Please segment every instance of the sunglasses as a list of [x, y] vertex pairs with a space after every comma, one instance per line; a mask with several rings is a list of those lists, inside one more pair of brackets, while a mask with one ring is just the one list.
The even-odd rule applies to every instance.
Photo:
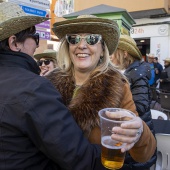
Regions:
[[47, 60], [49, 59], [45, 60], [41, 60], [37, 61], [38, 66], [42, 66], [43, 62], [45, 65], [49, 65], [52, 60]]
[[90, 34], [85, 36], [81, 36], [77, 34], [67, 34], [66, 37], [67, 42], [72, 45], [76, 45], [81, 42], [82, 39], [84, 39], [88, 45], [94, 45], [98, 43], [102, 40], [102, 36], [98, 34]]
[[30, 37], [34, 39], [36, 43], [37, 47], [39, 44], [39, 33], [34, 33], [36, 34], [29, 34], [28, 37]]

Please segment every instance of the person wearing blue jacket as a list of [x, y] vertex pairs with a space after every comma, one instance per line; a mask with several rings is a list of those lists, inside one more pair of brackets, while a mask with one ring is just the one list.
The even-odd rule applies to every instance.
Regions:
[[154, 54], [149, 54], [147, 55], [148, 59], [148, 62], [150, 66], [151, 74], [151, 78], [149, 80], [149, 85], [152, 86], [150, 87], [155, 86], [155, 72], [154, 59], [154, 57], [155, 59]]

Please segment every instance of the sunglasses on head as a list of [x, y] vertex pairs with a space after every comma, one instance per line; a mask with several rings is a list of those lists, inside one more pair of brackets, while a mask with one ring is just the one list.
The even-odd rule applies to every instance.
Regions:
[[39, 44], [39, 33], [34, 33], [36, 34], [29, 34], [28, 37], [30, 37], [34, 39], [36, 43], [37, 47]]
[[84, 39], [88, 45], [94, 45], [98, 43], [102, 40], [102, 36], [98, 34], [89, 34], [85, 36], [81, 36], [77, 34], [67, 34], [66, 37], [67, 42], [72, 45], [76, 45], [81, 42], [82, 39]]
[[43, 62], [45, 65], [49, 65], [52, 60], [47, 59], [45, 60], [41, 60], [37, 61], [38, 66], [42, 66]]

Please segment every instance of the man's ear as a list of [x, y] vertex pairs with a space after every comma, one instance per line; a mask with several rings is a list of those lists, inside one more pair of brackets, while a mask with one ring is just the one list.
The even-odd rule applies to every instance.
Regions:
[[18, 45], [18, 43], [16, 43], [16, 36], [12, 35], [13, 36], [10, 36], [8, 40], [9, 48], [13, 51], [20, 51], [21, 50]]

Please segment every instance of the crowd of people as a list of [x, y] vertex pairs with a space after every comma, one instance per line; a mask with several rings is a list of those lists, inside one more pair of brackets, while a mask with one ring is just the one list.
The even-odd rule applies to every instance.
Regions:
[[[121, 152], [126, 152], [126, 156], [122, 170], [148, 170], [156, 161], [156, 142], [150, 109], [150, 87], [160, 83], [160, 88], [170, 87], [166, 84], [170, 83], [170, 57], [164, 60], [164, 70], [161, 66], [157, 58], [150, 55], [148, 57], [148, 62], [142, 61], [142, 56], [134, 40], [128, 35], [120, 35], [119, 27], [115, 21], [108, 19], [99, 18], [92, 15], [83, 15], [74, 19], [57, 22], [54, 24], [52, 29], [55, 34], [61, 41], [60, 46], [58, 51], [48, 49], [39, 54], [33, 55], [39, 46], [39, 37], [35, 25], [43, 22], [49, 19], [49, 18], [28, 15], [16, 4], [9, 2], [2, 2], [0, 6], [1, 15], [0, 26], [0, 69], [3, 74], [0, 75], [1, 80], [0, 85], [1, 89], [0, 104], [0, 170], [7, 170], [29, 169], [34, 170], [60, 170], [64, 169], [69, 170], [103, 170], [107, 169], [101, 164], [101, 132], [98, 111], [104, 108], [121, 108], [129, 110], [136, 114], [134, 120], [127, 123], [123, 123], [121, 127], [113, 128], [111, 138], [118, 141], [126, 143], [126, 145], [122, 147]], [[110, 117], [112, 117], [112, 112], [109, 113]], [[124, 70], [123, 73], [119, 70]]]
[[155, 57], [154, 54], [149, 54], [147, 55], [148, 61], [149, 65], [150, 63], [151, 73], [151, 77], [149, 81], [150, 86], [155, 88], [159, 88], [159, 90], [169, 93], [170, 93], [170, 58], [168, 57], [163, 60], [164, 62], [164, 69], [163, 66], [159, 63], [158, 58], [159, 57]]

